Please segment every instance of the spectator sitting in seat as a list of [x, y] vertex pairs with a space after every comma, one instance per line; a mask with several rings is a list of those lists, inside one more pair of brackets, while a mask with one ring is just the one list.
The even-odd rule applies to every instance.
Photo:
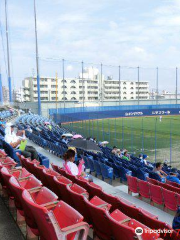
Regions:
[[125, 151], [123, 156], [122, 159], [124, 159], [128, 161], [131, 160], [129, 158], [128, 151]]
[[119, 150], [118, 148], [115, 154], [118, 158], [121, 158], [122, 156], [120, 148]]
[[118, 147], [114, 146], [111, 153], [114, 154], [116, 154], [117, 150], [117, 148]]
[[28, 125], [26, 130], [30, 132], [31, 134], [33, 132], [30, 126]]
[[[21, 141], [25, 141], [25, 131], [23, 130], [19, 131], [18, 130], [16, 134], [15, 131], [15, 125], [13, 125], [10, 123], [6, 126], [5, 133], [5, 141], [13, 147], [13, 148], [18, 149], [21, 143]], [[35, 160], [33, 159], [39, 160], [39, 157], [37, 152], [35, 148], [31, 146], [26, 146], [24, 151], [21, 151], [23, 156], [27, 158], [31, 158], [31, 160]], [[20, 137], [21, 136], [23, 137]]]
[[174, 182], [180, 184], [180, 182], [179, 178], [178, 178], [176, 173], [172, 172], [170, 172], [170, 174], [165, 178], [169, 181]]
[[159, 163], [156, 163], [156, 167], [154, 168], [153, 172], [157, 173], [161, 178], [165, 176], [167, 176], [167, 174], [162, 170], [162, 166], [163, 166], [161, 162], [157, 162]]
[[62, 135], [61, 138], [61, 142], [65, 143], [66, 145], [68, 142], [68, 141], [65, 136]]
[[75, 159], [75, 151], [71, 149], [67, 149], [69, 150], [64, 154], [63, 158], [64, 160], [63, 167], [66, 172], [75, 176], [81, 176], [89, 180], [90, 181], [92, 181], [92, 177], [88, 175], [87, 176], [85, 172], [84, 171], [84, 163], [83, 159], [81, 159], [78, 166], [74, 163]]

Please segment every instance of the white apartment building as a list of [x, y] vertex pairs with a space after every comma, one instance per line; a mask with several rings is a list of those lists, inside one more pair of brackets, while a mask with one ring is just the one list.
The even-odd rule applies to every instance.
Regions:
[[[97, 68], [90, 67], [84, 69], [83, 73], [79, 74], [78, 78], [66, 78], [63, 80], [62, 78], [54, 79], [56, 78], [41, 77], [40, 82], [40, 93], [42, 101], [65, 101], [63, 100], [72, 101], [82, 101], [84, 97], [84, 101], [104, 101], [119, 100], [119, 96], [121, 100], [130, 100], [134, 99], [137, 100], [139, 95], [139, 100], [144, 100], [149, 99], [149, 83], [144, 81], [142, 82], [121, 80], [119, 84], [119, 80], [114, 80], [110, 78], [105, 79], [105, 76], [100, 74]], [[37, 87], [37, 82], [36, 77], [28, 77], [23, 80], [24, 94], [25, 101], [29, 101], [33, 102], [38, 100]]]
[[17, 89], [13, 90], [13, 101], [18, 102], [24, 102], [24, 90], [21, 88], [18, 89], [16, 90]]

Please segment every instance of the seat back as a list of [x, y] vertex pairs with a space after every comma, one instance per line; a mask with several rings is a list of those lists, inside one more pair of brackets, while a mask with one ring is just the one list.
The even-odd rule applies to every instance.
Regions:
[[137, 235], [135, 233], [134, 229], [130, 228], [129, 226], [120, 224], [119, 222], [112, 218], [108, 212], [104, 213], [106, 214], [106, 218], [109, 220], [109, 224], [112, 232], [112, 235], [115, 240], [119, 240], [119, 239], [123, 240], [138, 239]]
[[98, 161], [94, 160], [93, 162], [96, 174], [95, 173], [96, 177], [100, 175], [102, 175], [100, 164]]
[[151, 178], [147, 178], [147, 181], [152, 184], [157, 185], [159, 185], [159, 181], [156, 180]]
[[150, 188], [150, 190], [151, 200], [157, 204], [161, 204], [159, 205], [163, 204], [163, 200], [162, 189], [160, 186], [152, 185], [154, 184], [149, 184]]
[[138, 193], [138, 181], [136, 177], [133, 177], [129, 175], [125, 176], [127, 177], [128, 187], [128, 192]]
[[13, 196], [12, 195], [10, 187], [9, 180], [12, 176], [12, 174], [10, 174], [7, 168], [3, 167], [1, 169], [1, 175], [3, 179], [3, 182], [4, 186], [2, 187], [5, 187], [7, 192], [9, 196]]
[[86, 203], [90, 213], [93, 225], [93, 228], [95, 233], [100, 239], [107, 240], [111, 239], [111, 229], [109, 227], [109, 222], [107, 218], [105, 216], [106, 211], [104, 208], [100, 208], [95, 206], [89, 202], [87, 201]]
[[102, 188], [101, 187], [97, 185], [92, 182], [87, 184], [87, 189], [89, 190], [87, 190], [89, 194], [90, 198], [90, 199], [94, 197], [95, 196], [99, 196], [97, 197], [101, 198], [102, 192]]
[[150, 198], [150, 194], [149, 183], [145, 181], [139, 180], [138, 182], [139, 194], [141, 197], [148, 198], [149, 199]]
[[84, 216], [84, 220], [90, 224], [92, 223], [89, 211], [86, 204], [87, 198], [83, 195], [78, 193], [71, 190], [70, 186], [67, 186], [67, 190], [69, 193], [69, 194], [71, 197], [73, 205], [72, 206], [80, 213]]
[[87, 162], [90, 169], [90, 172], [95, 172], [94, 162], [95, 161], [90, 158], [87, 158]]
[[34, 175], [32, 175], [28, 177], [29, 178], [19, 182], [19, 185], [24, 188], [26, 189], [30, 189], [42, 186], [41, 180], [40, 182]]
[[[61, 233], [63, 232], [59, 231], [64, 228], [68, 227], [83, 220], [83, 217], [77, 212], [65, 203], [61, 201], [59, 202], [53, 211], [48, 211], [46, 208], [35, 203], [34, 202], [29, 193], [25, 190], [24, 189], [22, 196], [28, 207], [31, 211], [38, 228], [40, 234], [41, 235], [39, 236], [45, 240], [53, 239], [51, 240], [65, 239]], [[74, 239], [75, 235], [75, 234], [71, 235], [66, 239], [70, 240]], [[59, 233], [59, 236], [56, 234]]]
[[12, 176], [9, 181], [9, 183], [11, 187], [10, 186], [13, 195], [15, 199], [15, 205], [18, 210], [23, 210], [22, 199], [22, 193], [24, 189], [25, 188], [21, 187], [17, 180], [14, 176]]
[[35, 203], [36, 202], [38, 204], [45, 204], [51, 202], [57, 201], [58, 197], [57, 195], [47, 188], [46, 187], [42, 187], [39, 191], [33, 192], [32, 191], [31, 196]]
[[164, 200], [164, 203], [166, 208], [171, 210], [173, 211], [177, 211], [178, 203], [177, 198], [177, 194], [173, 192], [166, 189], [162, 188], [162, 192]]
[[54, 180], [53, 179], [55, 175], [56, 177], [60, 176], [60, 174], [53, 170], [49, 169], [44, 169], [43, 172], [44, 176], [46, 180], [45, 182], [46, 184], [46, 188], [47, 186], [50, 190], [54, 191], [54, 186], [55, 188], [54, 184]]
[[72, 204], [72, 200], [70, 195], [68, 193], [66, 186], [70, 184], [72, 184], [72, 183], [69, 179], [68, 182], [64, 181], [64, 178], [62, 182], [61, 179], [62, 178], [58, 178], [54, 177], [55, 185], [56, 185], [55, 192], [59, 198], [61, 200], [62, 200], [70, 205]]

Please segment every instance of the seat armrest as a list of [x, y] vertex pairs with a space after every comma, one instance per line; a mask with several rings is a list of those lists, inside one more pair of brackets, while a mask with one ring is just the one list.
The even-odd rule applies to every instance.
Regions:
[[60, 202], [58, 201], [53, 201], [55, 202], [50, 202], [43, 204], [40, 205], [47, 208], [47, 209], [51, 208], [56, 207], [56, 205]]
[[37, 186], [39, 187], [35, 187], [27, 190], [31, 193], [34, 193], [40, 191], [42, 187], [43, 186]]
[[17, 180], [20, 182], [27, 180], [31, 177], [29, 175], [28, 177], [20, 178]]

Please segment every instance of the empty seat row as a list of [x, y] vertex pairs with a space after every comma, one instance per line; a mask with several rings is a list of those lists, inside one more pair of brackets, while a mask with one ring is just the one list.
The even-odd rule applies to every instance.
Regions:
[[[145, 198], [150, 199], [150, 201], [152, 205], [155, 203], [163, 206], [165, 211], [167, 209], [174, 211], [176, 211], [178, 206], [180, 205], [180, 194], [171, 191], [161, 186], [162, 183], [159, 182], [160, 185], [155, 185], [155, 184], [137, 179], [136, 177], [128, 176], [127, 175], [128, 183], [128, 192], [138, 193], [140, 198]], [[150, 180], [149, 180], [149, 181], [153, 182]]]
[[[36, 236], [40, 236], [42, 238], [40, 239], [49, 240], [49, 239], [56, 240], [66, 239], [70, 240], [75, 239], [79, 231], [83, 233], [79, 239], [86, 240], [89, 228], [88, 224], [83, 221], [83, 216], [63, 201], [58, 201], [58, 196], [47, 188], [42, 186], [42, 183], [25, 169], [17, 169], [17, 173], [21, 170], [22, 176], [25, 178], [20, 178], [20, 175], [16, 173], [16, 171], [14, 168], [13, 172], [5, 167], [2, 167], [1, 172], [1, 177], [3, 180], [2, 186], [4, 191], [9, 195], [9, 199], [13, 200], [17, 210], [17, 223], [21, 224], [24, 219], [27, 225], [27, 234], [30, 239]], [[12, 204], [8, 206], [12, 207]]]
[[[64, 175], [64, 181], [68, 184], [69, 182], [69, 184], [73, 182], [79, 185], [85, 189], [86, 189], [89, 194], [89, 198], [96, 196], [97, 196], [101, 199], [107, 203], [111, 204], [111, 207], [109, 211], [111, 215], [115, 210], [117, 210], [129, 217], [127, 218], [133, 219], [153, 229], [165, 229], [172, 230], [173, 234], [172, 235], [172, 239], [179, 239], [177, 238], [179, 237], [176, 238], [176, 232], [173, 231], [171, 227], [167, 224], [158, 220], [157, 217], [144, 210], [140, 208], [135, 207], [132, 203], [128, 202], [123, 199], [107, 194], [99, 187], [96, 185], [91, 183], [92, 185], [86, 180], [81, 177], [78, 178], [71, 175], [65, 172], [64, 170], [53, 164], [52, 165], [53, 169], [63, 175]], [[75, 193], [74, 192], [72, 196], [72, 192], [69, 187], [66, 187], [66, 195], [68, 198], [67, 202], [68, 201], [70, 200], [72, 205], [86, 218], [88, 223], [89, 222], [86, 201], [83, 196], [79, 196], [79, 194]], [[166, 238], [161, 232], [161, 237], [164, 239], [169, 239], [171, 235], [167, 234]], [[121, 225], [118, 229], [122, 228], [121, 231], [124, 229]], [[70, 199], [69, 194], [71, 197], [71, 201]], [[69, 178], [69, 181], [66, 179]], [[127, 239], [129, 238], [125, 238], [123, 239]], [[99, 220], [100, 222], [100, 217]], [[103, 227], [103, 222], [102, 225]]]

